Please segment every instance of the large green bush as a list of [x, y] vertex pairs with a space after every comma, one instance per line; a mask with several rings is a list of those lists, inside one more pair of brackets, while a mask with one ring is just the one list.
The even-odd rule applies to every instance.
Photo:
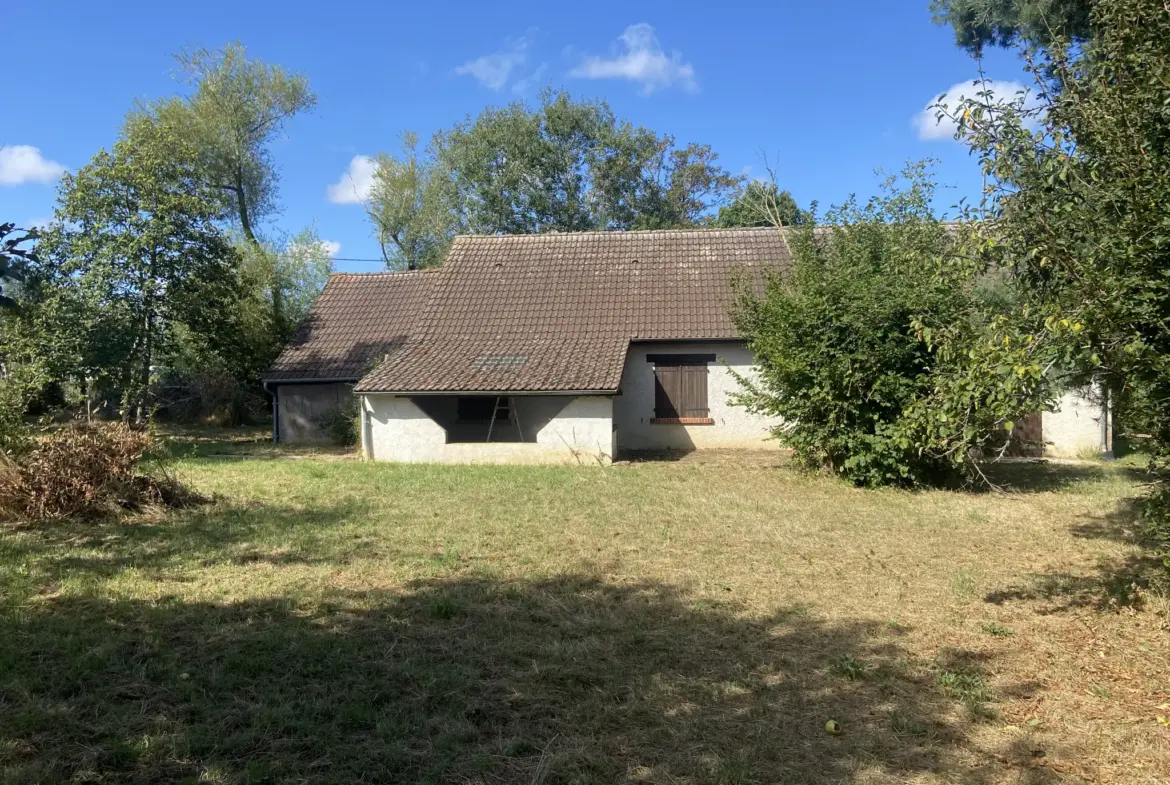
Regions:
[[735, 319], [758, 361], [758, 377], [744, 380], [739, 402], [758, 412], [784, 421], [774, 432], [804, 467], [829, 470], [862, 486], [948, 484], [979, 473], [971, 455], [997, 442], [1018, 416], [1045, 404], [1050, 387], [1047, 374], [1032, 363], [1006, 376], [971, 367], [970, 354], [958, 351], [961, 346], [998, 345], [997, 363], [1016, 360], [1010, 337], [998, 331], [995, 310], [1011, 301], [985, 269], [964, 259], [966, 228], [937, 220], [930, 206], [935, 191], [924, 164], [908, 168], [906, 184], [891, 178], [883, 195], [862, 206], [853, 200], [831, 211], [819, 225], [789, 230], [792, 267], [767, 276], [762, 294], [746, 280], [740, 282]]

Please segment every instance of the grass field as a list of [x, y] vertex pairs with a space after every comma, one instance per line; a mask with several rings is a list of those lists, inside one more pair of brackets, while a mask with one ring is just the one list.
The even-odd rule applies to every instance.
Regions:
[[[1165, 599], [1144, 587], [1149, 568], [1132, 542], [1127, 505], [1140, 479], [1126, 466], [1001, 466], [1010, 494], [868, 492], [786, 470], [775, 456], [700, 456], [681, 461], [593, 467], [447, 467], [368, 464], [338, 454], [281, 450], [240, 438], [198, 439], [186, 434], [175, 445], [181, 477], [216, 500], [209, 506], [102, 526], [60, 525], [37, 531], [0, 531], [0, 782], [544, 783], [1152, 783], [1170, 780], [1170, 729], [1155, 719], [1170, 712], [1170, 623]], [[840, 722], [840, 736], [825, 732], [828, 719]]]

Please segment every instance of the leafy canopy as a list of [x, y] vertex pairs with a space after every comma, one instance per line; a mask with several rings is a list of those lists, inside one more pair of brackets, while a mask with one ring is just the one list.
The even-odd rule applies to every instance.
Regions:
[[950, 25], [954, 30], [957, 44], [975, 54], [979, 54], [985, 46], [1010, 46], [1022, 39], [1044, 47], [1059, 41], [1067, 42], [1087, 40], [1091, 34], [1090, 14], [1095, 0], [932, 0], [931, 9], [936, 22]]
[[218, 50], [199, 48], [184, 51], [176, 57], [181, 73], [194, 88], [193, 94], [185, 99], [171, 98], [152, 108], [183, 133], [199, 155], [202, 176], [229, 199], [233, 212], [246, 239], [256, 245], [256, 222], [277, 209], [276, 189], [279, 176], [268, 149], [292, 117], [315, 106], [317, 99], [304, 76], [256, 59], [249, 59], [242, 43], [233, 42]]
[[424, 155], [419, 154], [414, 137], [408, 136], [400, 157], [381, 155], [367, 209], [390, 264], [413, 267], [437, 263], [454, 233], [528, 233], [606, 229], [647, 229], [694, 225], [708, 219], [709, 213], [733, 195], [740, 181], [718, 165], [717, 155], [706, 145], [677, 146], [674, 138], [617, 119], [606, 102], [574, 99], [564, 92], [545, 92], [536, 109], [519, 102], [491, 109], [435, 134]]
[[177, 326], [211, 335], [219, 331], [235, 295], [237, 256], [217, 225], [222, 210], [217, 191], [207, 183], [198, 166], [198, 154], [180, 128], [143, 116], [133, 118], [111, 150], [100, 152], [75, 174], [65, 174], [59, 189], [56, 213], [39, 246], [39, 263], [30, 268], [30, 337], [41, 352], [52, 353], [58, 377], [68, 375], [103, 378], [123, 391], [123, 415], [145, 417], [152, 370], [169, 353]]
[[[1038, 89], [1049, 98], [1044, 109], [1028, 111], [1021, 100], [993, 111], [976, 100], [958, 108], [959, 137], [968, 143], [981, 162], [988, 181], [986, 209], [993, 220], [984, 227], [983, 250], [996, 264], [1013, 269], [1030, 310], [1030, 323], [1023, 324], [1038, 341], [1063, 324], [1076, 327], [1067, 337], [1082, 375], [1099, 377], [1113, 393], [1118, 419], [1129, 432], [1147, 434], [1155, 475], [1165, 488], [1170, 472], [1170, 17], [1162, 0], [1099, 0], [1092, 11], [1093, 38], [1078, 49], [1062, 42], [1039, 51], [1024, 50]], [[1170, 501], [1161, 490], [1164, 545], [1170, 548]]]
[[752, 181], [738, 193], [733, 201], [719, 210], [713, 225], [724, 228], [780, 226], [800, 226], [812, 221], [811, 211], [801, 209], [788, 191], [779, 189], [774, 182]]
[[993, 308], [981, 295], [985, 270], [960, 256], [964, 229], [943, 224], [931, 211], [934, 186], [923, 163], [907, 169], [905, 185], [891, 177], [882, 195], [861, 206], [854, 199], [830, 211], [819, 228], [810, 223], [789, 231], [792, 267], [768, 274], [761, 294], [746, 280], [739, 281], [735, 320], [757, 359], [758, 377], [739, 379], [744, 389], [737, 402], [784, 423], [773, 431], [805, 467], [828, 470], [862, 486], [944, 484], [976, 472], [970, 452], [1004, 442], [1003, 430], [1022, 414], [1044, 405], [1051, 391], [1042, 372], [1001, 374], [969, 373], [966, 357], [955, 348], [985, 344], [999, 347], [998, 364], [1020, 363], [1010, 340], [1003, 344]]

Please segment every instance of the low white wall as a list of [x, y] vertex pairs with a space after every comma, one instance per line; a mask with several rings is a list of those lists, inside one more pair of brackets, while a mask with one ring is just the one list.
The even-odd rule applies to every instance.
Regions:
[[[621, 382], [621, 394], [614, 399], [614, 421], [617, 433], [617, 450], [636, 450], [726, 448], [758, 448], [768, 446], [771, 422], [729, 403], [729, 395], [741, 389], [727, 366], [747, 378], [755, 374], [752, 354], [742, 343], [722, 342], [664, 342], [660, 343], [632, 343], [628, 352]], [[708, 365], [708, 405], [713, 425], [652, 424], [655, 402], [654, 367], [647, 359], [648, 354], [715, 354], [718, 360]]]
[[404, 462], [460, 463], [609, 463], [613, 454], [613, 398], [605, 396], [586, 396], [571, 398], [566, 403], [563, 396], [533, 396], [529, 410], [559, 408], [559, 412], [538, 430], [535, 442], [489, 443], [447, 443], [447, 432], [426, 414], [410, 397], [368, 394], [361, 397], [364, 414], [363, 452], [369, 459]]
[[1047, 456], [1072, 458], [1085, 457], [1091, 453], [1100, 453], [1103, 448], [1103, 421], [1106, 415], [1100, 397], [1096, 391], [1089, 389], [1081, 391], [1069, 391], [1061, 397], [1056, 411], [1042, 413], [1042, 437], [1045, 444], [1043, 453]]

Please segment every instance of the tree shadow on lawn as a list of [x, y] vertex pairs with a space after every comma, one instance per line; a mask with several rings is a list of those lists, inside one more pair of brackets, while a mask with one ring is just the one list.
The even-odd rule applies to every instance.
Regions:
[[331, 535], [332, 528], [367, 514], [368, 504], [353, 502], [327, 507], [291, 508], [220, 503], [170, 512], [161, 523], [142, 519], [104, 525], [64, 522], [43, 525], [19, 538], [10, 538], [4, 543], [6, 556], [33, 564], [52, 579], [81, 575], [110, 578], [127, 569], [144, 570], [148, 577], [161, 578], [171, 571], [226, 564], [345, 564], [366, 545], [360, 538], [339, 538]]
[[[1092, 574], [1075, 574], [1067, 572], [1036, 573], [1025, 583], [990, 592], [985, 598], [986, 602], [999, 605], [1012, 601], [1046, 601], [1051, 604], [1036, 611], [1043, 614], [1057, 613], [1079, 608], [1117, 609], [1123, 607], [1140, 607], [1151, 590], [1163, 593], [1170, 591], [1170, 576], [1162, 560], [1147, 550], [1118, 558], [1101, 558]], [[1088, 515], [1070, 527], [1071, 533], [1078, 538], [1104, 540], [1140, 548], [1149, 546], [1142, 531], [1140, 501], [1131, 498], [1118, 501], [1113, 509], [1099, 515]]]
[[1008, 492], [1025, 493], [1038, 493], [1066, 491], [1080, 485], [1097, 482], [1118, 474], [1131, 482], [1141, 482], [1147, 476], [1144, 470], [1131, 466], [1120, 467], [1114, 464], [1089, 462], [1073, 463], [1060, 463], [1039, 459], [1035, 460], [1015, 460], [996, 462], [988, 462], [981, 467], [991, 481]]
[[[85, 781], [152, 783], [183, 781], [259, 782], [600, 783], [891, 783], [936, 772], [949, 783], [1049, 782], [1047, 773], [1007, 767], [965, 742], [971, 718], [937, 686], [938, 663], [920, 663], [898, 643], [899, 630], [863, 621], [823, 622], [796, 607], [763, 619], [747, 618], [733, 605], [696, 602], [672, 587], [653, 583], [615, 585], [584, 574], [528, 581], [457, 577], [415, 583], [402, 593], [335, 593], [312, 603], [277, 598], [220, 604], [56, 596], [0, 608], [0, 778], [6, 782]], [[832, 736], [823, 727], [830, 717], [842, 723], [844, 734]]]

